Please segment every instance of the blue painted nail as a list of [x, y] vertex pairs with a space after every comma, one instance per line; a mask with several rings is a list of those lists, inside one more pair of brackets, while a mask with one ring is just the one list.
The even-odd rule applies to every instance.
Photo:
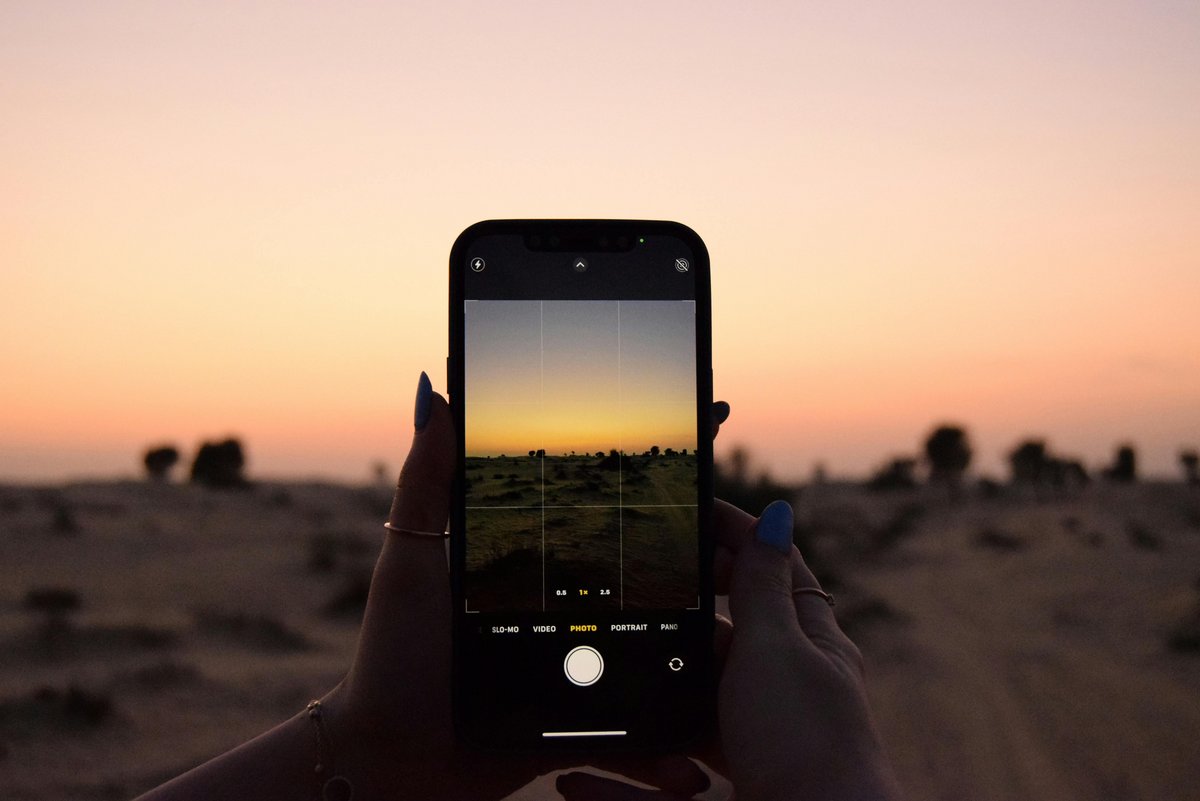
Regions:
[[793, 545], [793, 512], [789, 504], [782, 500], [777, 500], [768, 505], [761, 514], [756, 530], [757, 539], [761, 542], [775, 548], [785, 555], [790, 553]]
[[715, 401], [712, 406], [712, 416], [715, 423], [722, 424], [727, 420], [731, 412], [730, 404], [724, 401]]
[[416, 395], [414, 415], [414, 426], [417, 431], [422, 430], [427, 423], [431, 412], [432, 386], [426, 372], [421, 372]]

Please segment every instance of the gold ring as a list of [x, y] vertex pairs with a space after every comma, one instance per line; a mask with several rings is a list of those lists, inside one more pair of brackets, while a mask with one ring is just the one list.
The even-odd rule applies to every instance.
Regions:
[[818, 588], [810, 587], [803, 587], [792, 590], [793, 597], [802, 594], [809, 594], [816, 595], [824, 599], [830, 607], [835, 606], [835, 600], [833, 595]]

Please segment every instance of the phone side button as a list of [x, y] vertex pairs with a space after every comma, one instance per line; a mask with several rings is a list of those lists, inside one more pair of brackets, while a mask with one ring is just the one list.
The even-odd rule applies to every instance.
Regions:
[[604, 660], [598, 651], [590, 646], [579, 646], [574, 648], [569, 652], [564, 660], [564, 672], [567, 678], [574, 684], [578, 686], [590, 686], [599, 680], [604, 670]]

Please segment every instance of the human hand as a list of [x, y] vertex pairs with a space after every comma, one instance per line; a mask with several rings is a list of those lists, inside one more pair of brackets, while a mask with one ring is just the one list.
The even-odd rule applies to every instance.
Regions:
[[[344, 681], [323, 700], [324, 714], [334, 746], [337, 771], [354, 783], [357, 797], [441, 799], [497, 799], [509, 794], [542, 773], [582, 763], [581, 758], [558, 755], [492, 755], [464, 750], [455, 744], [451, 708], [451, 598], [443, 538], [389, 530], [374, 572], [354, 664]], [[400, 476], [388, 524], [404, 531], [436, 534], [445, 530], [450, 503], [455, 454], [455, 433], [448, 405], [422, 374], [417, 390], [414, 439]], [[588, 762], [595, 767], [616, 772], [686, 797], [705, 790], [710, 780], [687, 759], [612, 756]]]
[[[869, 712], [861, 654], [838, 626], [829, 603], [819, 594], [795, 590], [820, 587], [792, 542], [792, 509], [783, 501], [774, 502], [758, 518], [718, 500], [713, 514], [718, 543], [715, 569], [717, 593], [728, 593], [735, 626], [718, 626], [718, 655], [724, 657], [719, 696], [720, 741], [701, 744], [691, 753], [730, 776], [739, 799], [895, 799], [900, 793]], [[568, 801], [595, 801], [679, 798], [668, 790], [645, 790], [621, 782], [573, 772], [559, 778], [558, 787]]]

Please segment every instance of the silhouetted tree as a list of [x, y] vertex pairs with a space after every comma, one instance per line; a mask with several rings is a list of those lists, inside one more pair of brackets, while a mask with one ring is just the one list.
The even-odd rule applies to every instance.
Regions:
[[535, 454], [537, 458], [545, 458], [546, 454], [545, 450], [543, 449], [538, 449]]
[[750, 459], [749, 452], [743, 446], [737, 446], [730, 453], [728, 457], [728, 467], [726, 471], [729, 482], [733, 484], [745, 484], [748, 480], [748, 471]]
[[1114, 458], [1113, 464], [1103, 471], [1104, 477], [1111, 481], [1123, 483], [1131, 483], [1137, 480], [1136, 453], [1131, 444], [1122, 444], [1117, 448]]
[[1023, 442], [1009, 454], [1008, 460], [1011, 468], [1012, 480], [1013, 484], [1023, 484], [1036, 485], [1042, 482], [1046, 471], [1047, 455], [1045, 442], [1041, 440], [1028, 440]]
[[191, 467], [191, 481], [213, 488], [239, 488], [249, 485], [242, 473], [245, 463], [244, 453], [240, 442], [235, 437], [219, 442], [204, 442], [198, 451]]
[[1043, 468], [1043, 479], [1052, 486], [1061, 489], [1078, 489], [1090, 483], [1090, 477], [1082, 463], [1078, 460], [1064, 459], [1048, 455]]
[[669, 448], [664, 449], [663, 454], [666, 457], [673, 457], [677, 455], [677, 452], [673, 448], [667, 447]]
[[896, 458], [876, 471], [867, 482], [867, 488], [876, 491], [913, 490], [918, 485], [914, 476], [916, 460], [909, 458]]
[[531, 451], [528, 451], [528, 456], [531, 457], [535, 457], [537, 451], [533, 450], [529, 450]]
[[652, 445], [649, 451], [650, 457], [656, 457], [660, 454], [660, 449], [658, 445]]
[[174, 446], [164, 445], [148, 449], [144, 455], [143, 461], [148, 475], [151, 480], [162, 482], [166, 481], [171, 468], [179, 461], [180, 456], [178, 450]]
[[931, 469], [930, 477], [932, 481], [942, 481], [953, 487], [957, 487], [961, 480], [962, 475], [970, 463], [972, 452], [963, 428], [953, 425], [942, 425], [934, 430], [925, 442], [925, 453]]
[[1200, 485], [1200, 472], [1197, 471], [1200, 466], [1200, 455], [1194, 450], [1184, 450], [1179, 454], [1179, 459], [1185, 475], [1185, 479], [1188, 484], [1195, 485]]
[[598, 458], [604, 459], [604, 455], [603, 451], [597, 451], [595, 455]]

